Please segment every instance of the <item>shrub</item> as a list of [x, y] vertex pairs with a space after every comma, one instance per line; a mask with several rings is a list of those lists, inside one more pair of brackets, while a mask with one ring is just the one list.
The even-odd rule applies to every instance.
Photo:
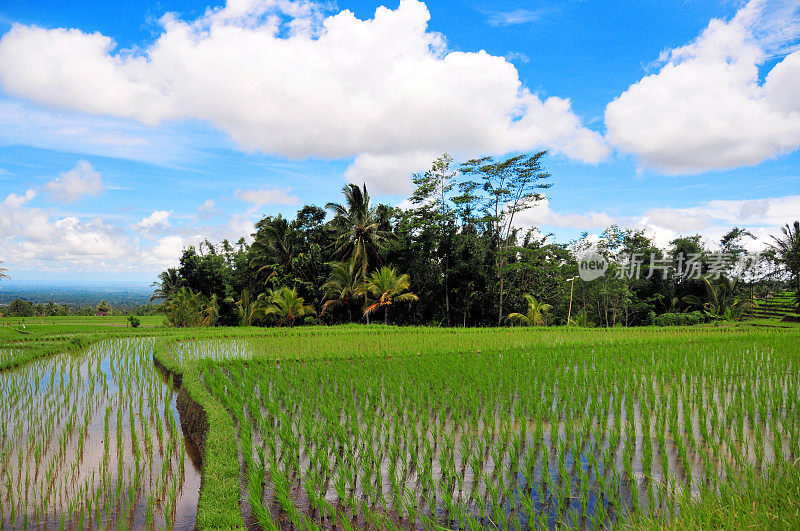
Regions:
[[129, 321], [131, 327], [135, 328], [140, 326], [140, 320], [135, 316], [132, 315], [128, 317], [128, 321]]
[[654, 324], [658, 326], [690, 326], [700, 324], [705, 322], [705, 316], [699, 311], [695, 311], [690, 313], [672, 313], [670, 312], [659, 315], [654, 318]]
[[665, 314], [658, 315], [655, 319], [655, 324], [658, 326], [675, 326], [677, 323], [677, 314], [673, 313], [663, 313]]

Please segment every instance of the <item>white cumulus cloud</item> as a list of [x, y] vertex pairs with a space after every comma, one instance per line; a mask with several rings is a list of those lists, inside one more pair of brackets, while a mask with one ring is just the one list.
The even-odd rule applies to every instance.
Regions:
[[39, 208], [29, 208], [23, 203], [14, 200], [11, 193], [0, 205], [0, 254], [11, 267], [35, 267], [41, 269], [67, 269], [75, 267], [91, 267], [97, 270], [109, 270], [123, 266], [124, 260], [136, 251], [120, 227], [115, 227], [98, 217], [86, 219], [70, 216], [53, 218], [49, 212]]
[[136, 228], [142, 231], [148, 232], [152, 231], [169, 229], [170, 223], [169, 219], [172, 213], [171, 211], [155, 210], [148, 216], [144, 218], [136, 224]]
[[[606, 158], [608, 150], [600, 134], [584, 127], [566, 98], [542, 98], [522, 86], [516, 68], [504, 58], [478, 52], [448, 51], [444, 35], [428, 30], [429, 11], [418, 0], [402, 0], [396, 9], [378, 8], [373, 19], [361, 20], [347, 10], [325, 17], [314, 3], [280, 0], [230, 1], [224, 9], [210, 9], [196, 20], [186, 21], [169, 14], [161, 18], [162, 32], [154, 42], [135, 51], [118, 51], [110, 37], [77, 29], [52, 29], [16, 24], [0, 39], [0, 80], [5, 92], [43, 104], [157, 124], [166, 120], [201, 119], [229, 134], [244, 149], [295, 158], [317, 157], [331, 159], [359, 157], [388, 160], [411, 152], [493, 154], [544, 148], [591, 164]], [[397, 191], [408, 187], [408, 173], [383, 167], [375, 178], [364, 176], [377, 191]]]
[[545, 199], [538, 202], [531, 208], [522, 212], [518, 215], [518, 222], [524, 226], [540, 226], [545, 225], [549, 226], [571, 228], [583, 230], [600, 229], [607, 227], [616, 222], [614, 218], [603, 212], [592, 211], [578, 214], [574, 213], [559, 213], [550, 208], [549, 200]]
[[[694, 42], [661, 54], [665, 63], [657, 73], [644, 77], [607, 106], [605, 116], [608, 140], [620, 150], [636, 155], [644, 165], [672, 174], [698, 173], [709, 170], [754, 165], [766, 159], [796, 150], [800, 144], [800, 53], [797, 49], [797, 40], [800, 33], [800, 4], [795, 0], [751, 0], [729, 21], [714, 19]], [[763, 83], [759, 80], [759, 67], [772, 57], [782, 59], [771, 69]]]
[[46, 184], [45, 188], [49, 195], [58, 201], [65, 203], [71, 203], [82, 197], [97, 195], [103, 192], [104, 188], [101, 175], [93, 169], [90, 163], [82, 159], [73, 169], [61, 174], [58, 178]]
[[295, 196], [291, 194], [291, 188], [279, 189], [262, 188], [249, 190], [239, 189], [235, 190], [235, 196], [239, 199], [245, 202], [260, 206], [265, 205], [294, 205], [299, 203], [299, 199]]
[[17, 209], [26, 203], [30, 201], [35, 197], [37, 193], [35, 189], [28, 189], [25, 194], [21, 195], [16, 194], [12, 193], [7, 196], [4, 201], [5, 206], [13, 209]]

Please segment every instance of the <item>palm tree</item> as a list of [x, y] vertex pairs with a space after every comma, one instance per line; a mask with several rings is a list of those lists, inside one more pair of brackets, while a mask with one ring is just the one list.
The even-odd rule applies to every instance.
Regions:
[[380, 224], [377, 209], [370, 207], [370, 198], [365, 185], [361, 188], [353, 184], [349, 184], [342, 188], [345, 198], [345, 204], [327, 203], [325, 207], [334, 213], [333, 225], [339, 229], [339, 235], [335, 243], [336, 247], [334, 254], [342, 258], [349, 256], [358, 266], [362, 271], [366, 272], [370, 266], [381, 264], [380, 252], [389, 236], [388, 232], [380, 229]]
[[359, 288], [363, 280], [363, 271], [358, 267], [353, 259], [340, 262], [335, 262], [331, 264], [332, 268], [328, 281], [323, 285], [326, 301], [322, 307], [322, 314], [326, 313], [334, 308], [343, 306], [347, 308], [348, 314], [348, 320], [352, 322], [352, 304], [360, 295]]
[[736, 293], [739, 281], [737, 277], [732, 283], [728, 278], [723, 276], [713, 285], [709, 280], [707, 276], [703, 278], [708, 290], [710, 300], [706, 302], [701, 301], [698, 297], [691, 295], [684, 297], [683, 301], [692, 306], [701, 308], [706, 315], [711, 318], [728, 320], [741, 319], [752, 304], [751, 301], [737, 297]]
[[218, 322], [220, 311], [217, 294], [213, 294], [201, 312], [202, 317], [201, 326], [213, 326]]
[[780, 237], [772, 236], [774, 242], [771, 247], [775, 250], [789, 273], [791, 277], [792, 286], [795, 293], [796, 301], [798, 308], [798, 312], [800, 312], [800, 221], [795, 220], [792, 225], [787, 224], [781, 228], [782, 236]]
[[295, 255], [295, 247], [291, 229], [287, 220], [281, 216], [275, 218], [267, 217], [256, 225], [257, 231], [254, 241], [250, 249], [251, 255], [250, 266], [257, 270], [257, 274], [269, 272], [265, 283], [281, 269], [287, 271], [291, 268], [292, 260]]
[[293, 326], [296, 319], [312, 315], [316, 313], [313, 307], [305, 304], [304, 298], [299, 296], [295, 288], [284, 287], [274, 292], [270, 300], [270, 304], [265, 311], [265, 315], [277, 317], [280, 320], [289, 324], [289, 326]]
[[219, 317], [219, 306], [217, 296], [213, 294], [210, 300], [200, 292], [196, 292], [190, 288], [182, 287], [166, 301], [166, 314], [168, 319], [173, 326], [212, 326], [216, 324]]
[[151, 285], [157, 287], [150, 298], [150, 301], [159, 300], [167, 300], [179, 290], [181, 282], [180, 274], [177, 268], [168, 268], [168, 269], [159, 274], [158, 281]]
[[552, 306], [546, 303], [537, 301], [531, 294], [525, 294], [524, 296], [528, 304], [528, 310], [526, 314], [516, 313], [509, 314], [506, 319], [510, 321], [518, 322], [527, 326], [545, 325], [547, 320], [547, 314], [552, 308]]
[[[6, 272], [9, 270], [6, 268], [0, 267], [0, 280], [5, 279], [9, 279], [10, 277]], [[0, 263], [1, 265], [2, 261], [0, 261]]]
[[110, 315], [112, 311], [110, 304], [106, 300], [102, 300], [98, 304], [96, 308], [97, 312], [97, 315], [104, 316]]
[[238, 318], [240, 326], [251, 326], [260, 315], [264, 315], [265, 311], [264, 301], [268, 298], [271, 293], [267, 294], [263, 293], [253, 299], [248, 290], [243, 290], [241, 297], [238, 301], [234, 301], [232, 297], [226, 298], [226, 302], [234, 303], [234, 311]]
[[204, 306], [207, 302], [201, 293], [195, 291], [190, 288], [182, 287], [167, 299], [166, 304], [166, 314], [168, 319], [172, 325], [181, 327], [186, 326], [197, 326], [201, 324], [202, 320], [202, 314]]
[[384, 324], [388, 323], [388, 313], [389, 307], [396, 303], [417, 301], [420, 297], [409, 291], [410, 285], [410, 277], [406, 274], [398, 275], [394, 268], [384, 266], [372, 273], [366, 280], [360, 290], [364, 294], [372, 296], [374, 300], [368, 300], [364, 312], [365, 318], [382, 308], [384, 312]]
[[572, 317], [567, 324], [582, 327], [587, 327], [594, 326], [590, 320], [589, 322], [589, 316], [585, 310], [581, 310]]

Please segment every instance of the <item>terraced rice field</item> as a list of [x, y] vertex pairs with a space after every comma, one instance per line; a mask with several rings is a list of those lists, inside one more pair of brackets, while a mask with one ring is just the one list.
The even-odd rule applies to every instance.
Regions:
[[[409, 350], [390, 356], [329, 357], [308, 355], [275, 361], [259, 352], [258, 342], [242, 342], [229, 350], [248, 359], [200, 361], [203, 383], [231, 416], [238, 440], [241, 514], [247, 526], [266, 528], [492, 528], [505, 529], [608, 526], [635, 516], [666, 520], [679, 514], [682, 506], [792, 462], [800, 456], [800, 372], [797, 335], [784, 334], [672, 334], [630, 340], [615, 334], [584, 335], [583, 341], [549, 333], [525, 346], [431, 354]], [[202, 360], [202, 346], [195, 345], [195, 357]]]
[[[194, 331], [99, 341], [86, 349], [38, 358], [0, 374], [0, 520], [3, 528], [67, 528], [434, 529], [516, 529], [654, 526], [697, 514], [704, 503], [714, 508], [714, 520], [690, 520], [689, 526], [740, 526], [727, 515], [736, 508], [739, 497], [769, 484], [777, 494], [747, 512], [766, 513], [766, 527], [800, 525], [800, 509], [793, 489], [800, 491], [800, 332], [791, 329], [693, 328], [623, 330], [531, 329], [438, 330], [421, 328], [323, 327], [291, 330], [248, 331], [215, 338]], [[787, 472], [797, 480], [780, 483]], [[25, 354], [16, 348], [6, 358]]]
[[130, 339], [101, 342], [78, 354], [62, 354], [0, 374], [0, 483], [0, 519], [3, 528], [118, 528], [167, 527], [190, 528], [194, 525], [200, 482], [199, 472], [193, 463], [180, 429], [172, 386], [152, 366], [153, 339]]

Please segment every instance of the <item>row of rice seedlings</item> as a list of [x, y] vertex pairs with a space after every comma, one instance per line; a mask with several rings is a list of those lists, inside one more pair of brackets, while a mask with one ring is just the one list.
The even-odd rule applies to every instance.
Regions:
[[[177, 360], [210, 359], [217, 361], [245, 358], [249, 359], [286, 360], [373, 357], [377, 355], [415, 355], [454, 351], [475, 352], [488, 349], [549, 345], [555, 342], [562, 344], [612, 343], [626, 337], [646, 338], [658, 336], [656, 331], [645, 329], [607, 330], [573, 329], [567, 334], [558, 329], [524, 328], [459, 329], [445, 328], [405, 328], [376, 326], [378, 327], [307, 327], [270, 329], [248, 336], [227, 339], [200, 337], [182, 337], [171, 344], [172, 353]], [[693, 331], [680, 331], [691, 338]]]
[[21, 348], [2, 348], [0, 351], [0, 365], [6, 362], [22, 356], [24, 352]]
[[152, 367], [152, 340], [130, 339], [97, 344], [84, 353], [59, 355], [0, 375], [0, 412], [4, 421], [0, 430], [0, 476], [3, 486], [0, 497], [0, 521], [4, 527], [57, 526], [74, 528], [127, 527], [171, 527], [176, 517], [176, 499], [181, 495], [185, 477], [185, 447], [175, 417], [173, 392], [169, 383], [165, 385]]
[[623, 519], [632, 512], [670, 517], [690, 498], [719, 491], [720, 481], [735, 481], [744, 475], [767, 473], [773, 465], [798, 456], [798, 397], [800, 393], [796, 337], [764, 334], [749, 344], [736, 337], [602, 342], [583, 346], [565, 340], [548, 348], [506, 348], [480, 354], [447, 354], [308, 363], [205, 363], [205, 384], [232, 413], [239, 432], [246, 502], [262, 526], [376, 525], [389, 519], [401, 525], [426, 525], [434, 522], [448, 527], [545, 525], [598, 526]]

